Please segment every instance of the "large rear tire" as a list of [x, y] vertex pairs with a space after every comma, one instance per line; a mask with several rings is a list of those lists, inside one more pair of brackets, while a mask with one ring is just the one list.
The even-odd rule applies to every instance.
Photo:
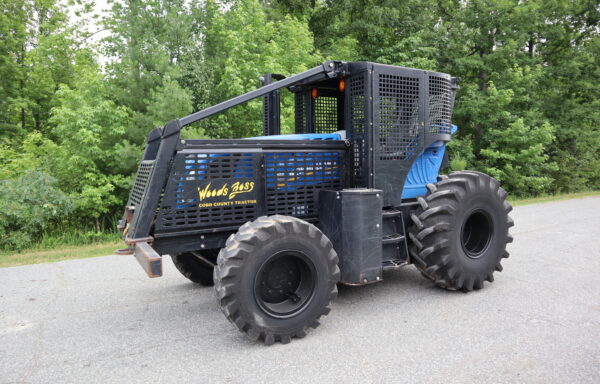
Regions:
[[437, 183], [426, 185], [429, 191], [426, 196], [418, 198], [419, 206], [411, 216], [413, 223], [409, 230], [411, 256], [415, 265], [424, 276], [434, 281], [439, 286], [446, 289], [468, 291], [482, 289], [484, 281], [493, 282], [493, 271], [502, 271], [501, 259], [509, 256], [505, 246], [513, 240], [507, 231], [515, 224], [508, 214], [513, 208], [506, 200], [507, 194], [497, 180], [485, 174], [472, 171], [452, 172]]
[[245, 333], [252, 339], [271, 344], [277, 341], [288, 343], [293, 337], [304, 338], [308, 327], [316, 328], [319, 324], [318, 319], [330, 311], [329, 303], [337, 296], [336, 284], [340, 277], [337, 255], [327, 237], [314, 225], [293, 217], [276, 215], [261, 217], [240, 227], [238, 232], [230, 237], [218, 257], [214, 273], [216, 295], [225, 316], [241, 331]]
[[[185, 253], [170, 255], [175, 266], [181, 273], [184, 276], [193, 282], [205, 286], [213, 286], [213, 271], [214, 267], [209, 265], [206, 261], [199, 259], [197, 256], [190, 252]], [[205, 259], [215, 264], [219, 250], [217, 249], [211, 249], [195, 252]]]

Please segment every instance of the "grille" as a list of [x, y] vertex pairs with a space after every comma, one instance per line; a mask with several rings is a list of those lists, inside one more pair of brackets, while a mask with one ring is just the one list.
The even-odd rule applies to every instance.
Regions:
[[306, 104], [307, 96], [307, 92], [299, 92], [295, 94], [295, 132], [299, 134], [303, 133], [307, 133], [307, 111], [308, 109]]
[[409, 160], [415, 152], [419, 144], [419, 78], [379, 73], [378, 80], [379, 113], [377, 117], [379, 125], [379, 147], [381, 160]]
[[140, 164], [137, 172], [132, 190], [130, 196], [130, 205], [139, 206], [141, 203], [147, 187], [148, 181], [150, 177], [154, 164], [154, 160], [143, 160]]
[[263, 95], [263, 114], [262, 118], [263, 126], [263, 135], [269, 135], [269, 116], [270, 112], [269, 99], [269, 95], [265, 95], [264, 97]]
[[253, 153], [193, 153], [191, 154], [185, 154], [185, 161], [184, 170], [175, 170], [175, 176], [179, 177], [182, 187], [185, 181], [196, 180], [239, 178], [249, 178], [253, 177]]
[[338, 97], [320, 96], [314, 101], [315, 109], [315, 133], [333, 133], [339, 130], [338, 123]]
[[367, 163], [365, 148], [365, 118], [366, 114], [365, 91], [365, 74], [353, 76], [350, 78], [348, 90], [349, 90], [350, 108], [350, 127], [351, 135], [354, 139], [353, 142], [352, 152], [353, 163], [352, 176], [353, 186], [363, 186], [363, 164]]
[[437, 76], [429, 75], [429, 119], [430, 123], [429, 128], [429, 133], [446, 134], [451, 134], [451, 87], [450, 80]]
[[342, 102], [341, 98], [335, 95], [331, 95], [331, 92], [323, 95], [320, 94], [316, 99], [312, 99], [309, 90], [306, 90], [295, 93], [295, 125], [296, 133], [300, 134], [305, 133], [333, 133], [341, 129], [338, 118], [340, 105]]
[[[176, 155], [172, 172], [163, 197], [163, 202], [156, 221], [156, 231], [167, 230], [238, 225], [256, 218], [266, 210], [267, 214], [282, 214], [303, 217], [317, 215], [317, 194], [320, 189], [342, 189], [342, 150], [303, 151], [289, 152], [209, 153], [189, 153], [181, 152]], [[237, 180], [242, 182], [255, 181], [256, 203], [204, 207], [200, 205], [212, 200], [200, 200], [198, 188], [206, 188], [207, 181], [211, 182], [212, 188], [217, 189], [225, 183], [233, 184]], [[266, 208], [261, 204], [262, 198], [266, 198]], [[259, 188], [259, 183], [265, 183], [265, 189]], [[264, 170], [260, 166], [261, 159], [264, 164]], [[260, 176], [264, 172], [264, 182]]]
[[317, 214], [317, 195], [319, 190], [326, 189], [339, 189], [341, 185], [342, 165], [341, 152], [272, 152], [264, 154], [266, 177], [266, 194], [267, 214], [280, 214], [298, 216], [311, 216]]
[[190, 208], [173, 210], [164, 208], [161, 210], [157, 224], [157, 229], [164, 229], [213, 226], [237, 224], [252, 220], [256, 217], [256, 210], [254, 205], [241, 206], [223, 207], [219, 207], [195, 209]]
[[242, 223], [255, 218], [257, 214], [256, 204], [207, 207], [199, 207], [198, 184], [204, 184], [208, 181], [235, 181], [235, 179], [249, 179], [254, 177], [254, 162], [257, 155], [252, 153], [178, 153], [175, 160], [173, 172], [166, 188], [162, 206], [159, 213], [156, 225], [158, 230], [186, 227], [198, 227]]

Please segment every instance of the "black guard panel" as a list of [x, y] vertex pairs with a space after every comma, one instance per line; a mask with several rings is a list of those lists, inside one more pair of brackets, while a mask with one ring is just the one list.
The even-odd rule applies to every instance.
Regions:
[[340, 259], [341, 282], [350, 285], [359, 285], [382, 281], [382, 212], [383, 194], [381, 190], [356, 188], [337, 191], [326, 190], [319, 193], [319, 216], [321, 229], [331, 241]]

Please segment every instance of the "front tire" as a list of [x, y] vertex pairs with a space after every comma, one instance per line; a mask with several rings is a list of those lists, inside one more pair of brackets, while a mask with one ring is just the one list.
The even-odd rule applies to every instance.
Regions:
[[337, 255], [327, 237], [314, 225], [293, 217], [275, 215], [261, 217], [240, 227], [237, 233], [231, 236], [219, 254], [214, 272], [215, 291], [223, 313], [239, 330], [245, 333], [252, 339], [271, 344], [277, 341], [288, 343], [294, 337], [305, 337], [307, 327], [316, 328], [319, 324], [318, 319], [330, 311], [329, 303], [337, 296], [336, 284], [340, 277]]
[[502, 271], [501, 259], [509, 256], [505, 246], [513, 240], [507, 231], [515, 224], [508, 214], [513, 208], [506, 200], [507, 194], [497, 180], [485, 174], [472, 171], [452, 172], [437, 183], [426, 185], [429, 191], [427, 196], [418, 198], [419, 206], [411, 215], [413, 223], [409, 230], [411, 256], [415, 265], [424, 276], [432, 280], [439, 286], [446, 289], [468, 291], [482, 289], [484, 280], [492, 283], [494, 271]]

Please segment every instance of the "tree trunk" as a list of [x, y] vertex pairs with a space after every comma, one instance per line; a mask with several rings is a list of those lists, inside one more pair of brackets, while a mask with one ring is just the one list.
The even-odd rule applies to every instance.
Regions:
[[531, 36], [528, 42], [528, 53], [530, 58], [533, 58], [534, 50], [535, 48], [535, 44], [533, 36]]
[[[40, 113], [38, 112], [36, 112], [33, 114], [35, 126], [36, 131], [40, 132], [41, 126], [40, 117]], [[37, 104], [40, 105], [40, 103]]]
[[[479, 149], [480, 147], [481, 138], [483, 134], [484, 127], [479, 122], [474, 125], [474, 136], [473, 140], [474, 146], [474, 154], [477, 159], [481, 158]], [[489, 74], [486, 68], [480, 68], [478, 76], [478, 87], [479, 91], [484, 92], [489, 88]], [[487, 53], [483, 48], [479, 52], [480, 57], [483, 58]]]
[[[25, 43], [21, 43], [21, 50], [18, 61], [21, 69], [20, 90], [20, 97], [24, 99], [24, 87], [25, 89], [24, 78], [25, 74], [24, 67], [25, 44]], [[26, 125], [25, 112], [25, 108], [21, 106], [21, 114], [20, 112], [21, 124], [22, 130], [25, 131]]]
[[[488, 88], [488, 84], [489, 76], [487, 71], [486, 68], [480, 68], [478, 76], [479, 80], [478, 85], [480, 91], [486, 91]], [[480, 50], [479, 54], [482, 59], [487, 54], [484, 50]]]

